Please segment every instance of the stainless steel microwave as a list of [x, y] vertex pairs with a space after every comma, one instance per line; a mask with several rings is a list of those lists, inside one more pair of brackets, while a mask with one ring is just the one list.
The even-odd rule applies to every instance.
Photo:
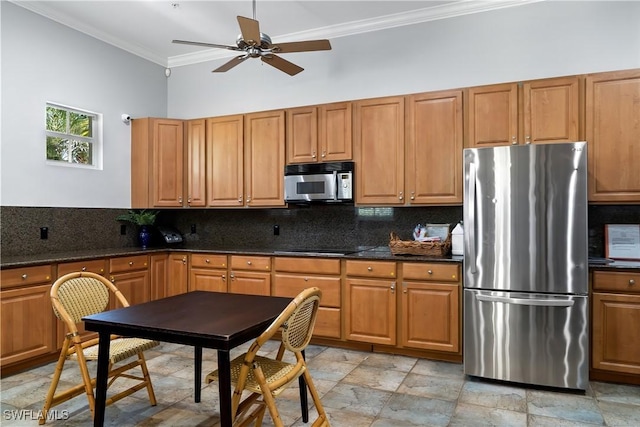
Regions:
[[321, 202], [330, 203], [353, 202], [353, 182], [354, 162], [330, 162], [326, 163], [298, 164], [285, 166], [284, 187], [285, 201], [289, 203], [298, 203]]

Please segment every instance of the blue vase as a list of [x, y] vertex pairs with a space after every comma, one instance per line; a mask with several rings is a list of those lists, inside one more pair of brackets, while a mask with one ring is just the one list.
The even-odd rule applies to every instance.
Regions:
[[150, 227], [146, 225], [142, 225], [141, 227], [140, 225], [139, 238], [139, 243], [142, 248], [142, 249], [146, 249], [149, 245], [151, 237], [151, 232]]

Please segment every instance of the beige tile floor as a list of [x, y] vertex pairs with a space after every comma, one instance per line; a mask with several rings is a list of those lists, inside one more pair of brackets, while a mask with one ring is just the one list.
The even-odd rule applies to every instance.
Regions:
[[[315, 346], [307, 348], [307, 361], [333, 427], [472, 426], [640, 426], [640, 387], [592, 381], [586, 393], [571, 392], [531, 387], [523, 387], [466, 377], [463, 373], [462, 365], [407, 357]], [[146, 353], [158, 403], [156, 407], [150, 407], [144, 390], [107, 407], [105, 426], [136, 426], [199, 427], [219, 425], [217, 383], [203, 384], [201, 404], [193, 402], [193, 350], [189, 347], [165, 343]], [[53, 363], [2, 379], [0, 384], [1, 415], [0, 426], [37, 426], [37, 413], [41, 408], [54, 368]], [[46, 422], [51, 426], [91, 426], [91, 418], [85, 396], [79, 396], [56, 407], [53, 416], [59, 419]], [[292, 388], [281, 395], [278, 404], [285, 425], [298, 427], [308, 425], [301, 421], [298, 388]], [[216, 352], [204, 349], [203, 374], [216, 368]], [[67, 385], [79, 378], [77, 367], [69, 361], [62, 379]], [[277, 344], [271, 341], [266, 347], [266, 352], [274, 352]], [[263, 425], [273, 426], [268, 414]], [[311, 422], [316, 413], [312, 407]]]

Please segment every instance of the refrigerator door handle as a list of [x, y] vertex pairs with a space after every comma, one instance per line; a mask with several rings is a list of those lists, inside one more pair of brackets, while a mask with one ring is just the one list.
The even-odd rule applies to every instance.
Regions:
[[481, 295], [477, 294], [475, 298], [479, 301], [488, 302], [499, 302], [509, 304], [520, 305], [543, 306], [566, 307], [571, 307], [575, 304], [573, 300], [542, 299], [515, 298], [496, 296]]
[[[466, 202], [467, 200], [466, 213], [466, 218], [464, 219], [465, 227], [465, 242], [466, 246], [465, 257], [465, 263], [469, 262], [471, 274], [475, 274], [477, 271], [475, 248], [475, 213], [476, 193], [476, 165], [473, 163], [469, 163], [469, 171], [468, 176]], [[467, 260], [467, 255], [469, 259]]]

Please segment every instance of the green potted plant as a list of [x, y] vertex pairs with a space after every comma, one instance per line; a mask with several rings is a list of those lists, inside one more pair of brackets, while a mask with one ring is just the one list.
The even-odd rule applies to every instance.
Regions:
[[151, 235], [150, 227], [154, 224], [159, 211], [153, 211], [144, 209], [142, 210], [129, 210], [126, 214], [122, 214], [117, 217], [116, 220], [129, 222], [139, 227], [139, 243], [144, 250], [148, 247], [150, 241]]

